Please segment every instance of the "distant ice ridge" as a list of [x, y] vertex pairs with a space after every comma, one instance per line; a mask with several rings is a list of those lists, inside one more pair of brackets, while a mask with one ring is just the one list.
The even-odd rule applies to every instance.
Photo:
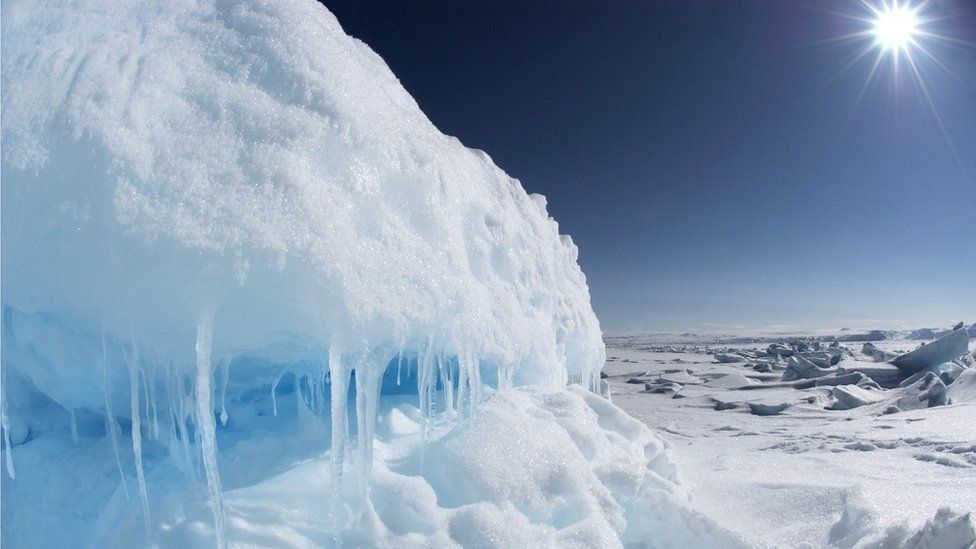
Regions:
[[[106, 447], [121, 489], [139, 505], [147, 537], [155, 536], [153, 484], [173, 486], [161, 462], [168, 459], [207, 487], [217, 545], [225, 544], [222, 443], [239, 445], [253, 435], [284, 429], [275, 421], [284, 395], [302, 403], [286, 415], [293, 419], [327, 418], [334, 482], [355, 462], [355, 478], [364, 484], [373, 461], [373, 433], [381, 392], [415, 392], [425, 438], [442, 422], [470, 416], [493, 391], [528, 384], [558, 387], [574, 381], [596, 390], [605, 352], [574, 244], [547, 214], [545, 197], [529, 195], [486, 156], [437, 131], [377, 54], [344, 33], [330, 12], [312, 1], [168, 1], [123, 3], [91, 0], [74, 2], [4, 2], [2, 23], [2, 181], [3, 421], [5, 469], [11, 479], [44, 460], [35, 453], [63, 434]], [[3, 482], [4, 538], [40, 515], [38, 501], [19, 500], [26, 479]], [[294, 440], [313, 440], [306, 424]]]

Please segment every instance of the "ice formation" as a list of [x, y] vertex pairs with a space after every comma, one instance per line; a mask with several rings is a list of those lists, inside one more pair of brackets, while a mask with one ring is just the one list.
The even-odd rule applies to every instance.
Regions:
[[[39, 504], [23, 506], [34, 468], [52, 464], [41, 450], [63, 451], [59, 436], [66, 428], [93, 469], [110, 464], [111, 492], [102, 485], [72, 511], [81, 529], [107, 527], [89, 514], [136, 497], [140, 523], [151, 540], [168, 510], [154, 489], [178, 494], [164, 461], [206, 487], [216, 544], [227, 543], [224, 492], [256, 476], [225, 458], [244, 455], [248, 440], [282, 428], [275, 418], [294, 419], [296, 440], [329, 440], [332, 482], [345, 504], [366, 509], [380, 394], [412, 393], [421, 416], [420, 436], [430, 443], [440, 429], [472, 414], [493, 392], [528, 384], [559, 387], [574, 381], [598, 392], [605, 349], [573, 243], [547, 214], [545, 197], [529, 194], [483, 154], [436, 130], [377, 54], [344, 32], [328, 10], [312, 1], [193, 1], [120, 3], [104, 0], [56, 3], [6, 2], [2, 22], [3, 439], [8, 482], [3, 482], [3, 537], [14, 542], [45, 519]], [[285, 455], [309, 458], [308, 447]]]
[[965, 329], [961, 326], [948, 334], [927, 344], [922, 346], [915, 350], [894, 358], [890, 362], [906, 372], [911, 373], [923, 371], [960, 358], [968, 352], [969, 336]]

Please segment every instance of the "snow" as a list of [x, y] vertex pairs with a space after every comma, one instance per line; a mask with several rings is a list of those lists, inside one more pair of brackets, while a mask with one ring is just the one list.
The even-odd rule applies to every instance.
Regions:
[[[705, 344], [698, 340], [688, 343], [655, 335], [651, 341], [638, 336], [610, 340], [606, 367], [614, 404], [648, 425], [669, 443], [681, 485], [691, 494], [693, 507], [754, 547], [967, 547], [976, 542], [976, 437], [971, 421], [976, 409], [976, 379], [971, 357], [960, 361], [970, 366], [946, 387], [949, 395], [944, 404], [928, 407], [930, 390], [943, 381], [931, 372], [902, 388], [896, 380], [889, 390], [868, 384], [816, 385], [830, 376], [784, 384], [777, 373], [761, 373], [749, 363], [723, 363], [715, 354], [737, 353], [759, 355], [767, 344]], [[674, 395], [645, 392], [628, 380], [635, 378], [650, 381], [672, 375], [679, 368], [682, 381]], [[850, 348], [840, 364], [888, 377], [897, 367], [875, 363]], [[748, 386], [702, 385], [702, 380], [715, 379], [740, 375], [752, 381]], [[894, 339], [876, 344], [886, 352], [900, 354], [917, 343]], [[886, 414], [893, 403], [911, 402], [913, 408]], [[840, 368], [835, 377], [850, 376], [849, 368]], [[775, 415], [756, 415], [778, 409]]]
[[953, 403], [976, 403], [976, 369], [970, 367], [958, 377], [947, 389], [950, 401]]
[[[221, 450], [227, 542], [231, 546], [328, 546], [333, 544], [400, 547], [459, 546], [619, 547], [621, 543], [675, 545], [681, 541], [728, 547], [741, 546], [741, 540], [693, 508], [688, 493], [677, 481], [669, 446], [644, 425], [604, 399], [576, 385], [567, 389], [534, 387], [500, 390], [482, 402], [474, 419], [459, 426], [443, 423], [432, 428], [425, 443], [422, 428], [424, 419], [412, 396], [391, 397], [378, 413], [370, 502], [363, 513], [356, 513], [349, 502], [329, 498], [335, 491], [328, 452], [301, 457], [308, 441], [294, 434], [247, 438]], [[143, 533], [141, 510], [105, 480], [114, 471], [110, 445], [103, 436], [86, 436], [83, 431], [79, 448], [66, 437], [45, 436], [16, 450], [33, 465], [25, 470], [26, 480], [4, 483], [5, 501], [23, 502], [30, 492], [38, 513], [29, 524], [23, 517], [31, 509], [5, 509], [4, 535], [12, 544], [37, 542], [37, 527], [53, 528], [46, 541], [71, 545], [70, 539], [86, 539], [99, 546], [128, 546]], [[149, 457], [155, 542], [164, 547], [210, 547], [215, 543], [212, 513], [204, 498], [187, 498], [186, 489], [194, 483]], [[90, 472], [73, 486], [69, 479], [75, 474], [61, 467], [59, 451], [73, 456], [78, 467]], [[111, 496], [103, 505], [57, 507], [55, 493], [74, 501], [93, 503], [107, 491]], [[355, 492], [355, 481], [346, 477], [343, 490]], [[231, 403], [231, 418], [240, 417], [242, 411]], [[126, 470], [130, 470], [132, 454], [124, 456]], [[322, 424], [310, 427], [320, 435]]]

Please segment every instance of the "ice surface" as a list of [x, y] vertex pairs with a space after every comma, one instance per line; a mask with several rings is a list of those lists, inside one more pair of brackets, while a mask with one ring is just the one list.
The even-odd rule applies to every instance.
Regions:
[[821, 377], [836, 372], [836, 369], [823, 368], [814, 363], [810, 360], [802, 356], [792, 356], [787, 361], [787, 367], [782, 376], [783, 381], [790, 381], [800, 379], [811, 379]]
[[862, 374], [877, 382], [880, 386], [889, 388], [898, 386], [905, 376], [904, 372], [898, 368], [888, 363], [881, 363], [867, 362], [859, 360], [844, 360], [839, 364], [838, 373], [840, 375], [857, 372]]
[[[432, 442], [439, 431], [464, 422], [496, 390], [530, 384], [560, 388], [573, 381], [598, 392], [604, 348], [574, 244], [547, 214], [545, 197], [529, 194], [482, 153], [435, 129], [377, 54], [344, 32], [328, 10], [313, 1], [175, 2], [81, 0], [51, 5], [13, 1], [4, 3], [2, 23], [2, 170], [3, 438], [8, 481], [3, 483], [3, 540], [17, 546], [29, 532], [52, 530], [52, 544], [59, 540], [52, 524], [77, 525], [75, 541], [106, 535], [128, 497], [137, 498], [135, 522], [154, 540], [175, 503], [206, 492], [214, 543], [225, 544], [224, 493], [328, 450], [331, 481], [338, 489], [321, 494], [368, 516], [375, 421], [389, 405], [379, 397], [409, 393], [419, 406], [419, 437]], [[65, 502], [49, 494], [24, 504], [56, 463], [45, 451], [73, 454], [95, 476], [107, 462], [112, 473], [88, 496]], [[278, 461], [245, 463], [267, 433], [276, 433]]]
[[885, 399], [885, 394], [880, 391], [859, 387], [856, 385], [840, 385], [831, 389], [831, 396], [835, 399], [835, 403], [830, 408], [837, 410], [845, 410], [859, 407], [868, 404], [879, 402]]
[[877, 362], [887, 362], [895, 356], [877, 348], [872, 342], [867, 342], [862, 346], [861, 353], [873, 358]]
[[890, 362], [901, 369], [909, 373], [913, 373], [936, 367], [959, 358], [968, 353], [969, 334], [961, 327], [950, 333], [915, 350], [892, 359]]

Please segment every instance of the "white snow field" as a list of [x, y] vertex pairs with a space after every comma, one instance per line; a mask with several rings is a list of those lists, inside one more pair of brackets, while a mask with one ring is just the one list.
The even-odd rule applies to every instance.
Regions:
[[[976, 377], [971, 342], [963, 363], [969, 365], [961, 374], [951, 363], [935, 368], [940, 377], [908, 379], [885, 390], [870, 378], [850, 380], [855, 369], [881, 380], [897, 367], [874, 361], [857, 350], [862, 344], [849, 343], [833, 373], [787, 383], [790, 361], [766, 358], [767, 343], [706, 343], [702, 337], [671, 339], [660, 336], [608, 338], [607, 374], [615, 404], [655, 429], [670, 444], [681, 482], [693, 497], [693, 505], [726, 529], [740, 534], [750, 546], [787, 547], [886, 548], [899, 547], [970, 548], [976, 542]], [[872, 345], [897, 355], [915, 348], [917, 341], [887, 340]], [[943, 380], [948, 381], [947, 400], [933, 403], [928, 396]], [[737, 362], [728, 362], [728, 356], [751, 357]], [[775, 349], [793, 353], [789, 346], [776, 344]]]
[[496, 547], [735, 546], [739, 539], [689, 507], [664, 443], [647, 428], [598, 395], [605, 348], [573, 243], [547, 214], [545, 198], [527, 193], [486, 156], [437, 131], [377, 54], [344, 33], [329, 11], [312, 1], [14, 1], [2, 3], [2, 178], [3, 426], [2, 543], [4, 547], [125, 547], [492, 546]]

